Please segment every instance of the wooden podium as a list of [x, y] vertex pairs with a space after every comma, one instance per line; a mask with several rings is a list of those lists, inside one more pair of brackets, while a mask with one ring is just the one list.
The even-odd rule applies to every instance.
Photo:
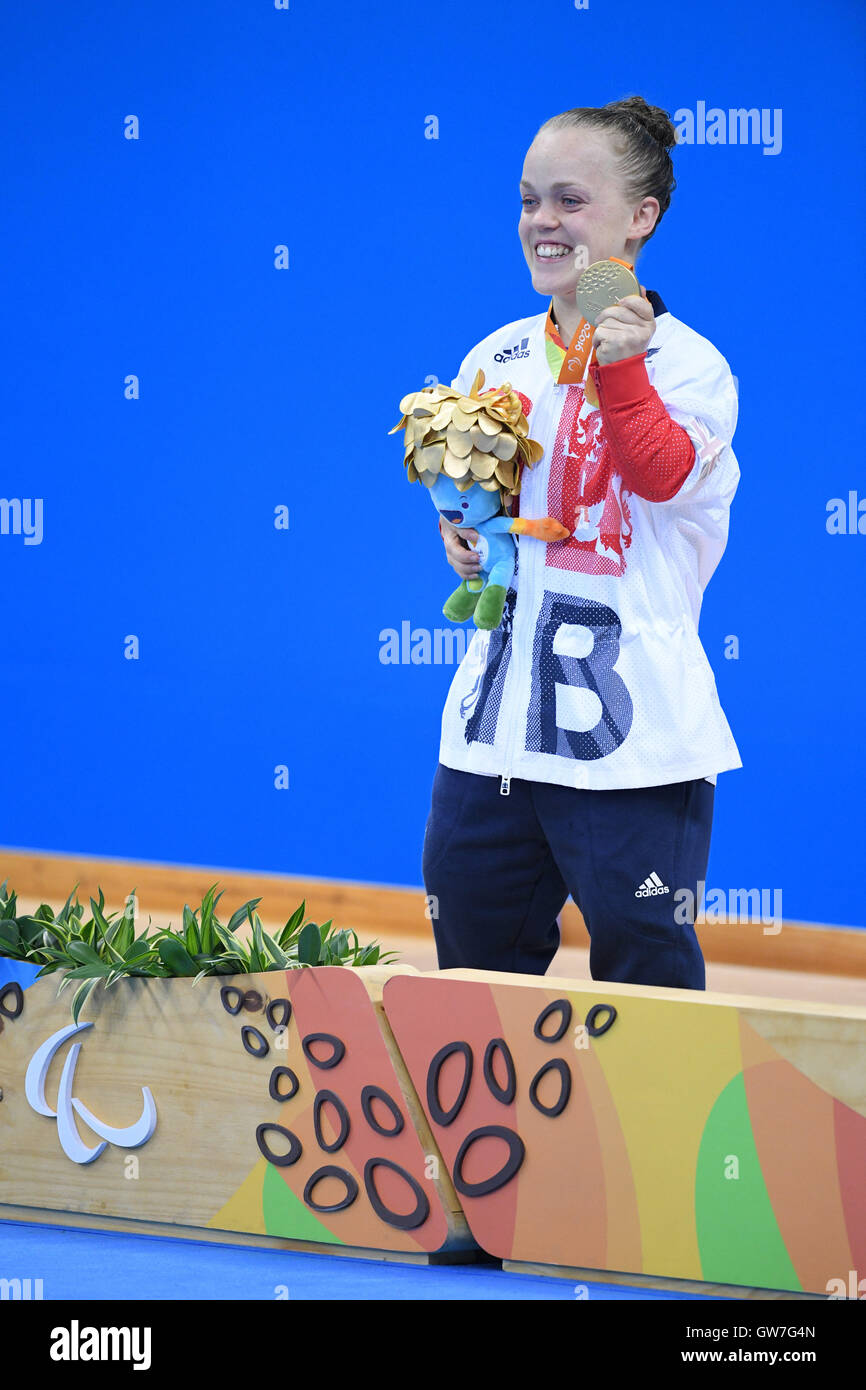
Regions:
[[248, 976], [123, 981], [91, 995], [77, 1029], [53, 979], [0, 985], [0, 1214], [5, 1219], [50, 1221], [410, 1261], [471, 1260], [482, 1250], [513, 1267], [732, 1292], [825, 1297], [866, 1279], [866, 1008], [470, 971], [430, 972], [380, 966], [277, 971]]

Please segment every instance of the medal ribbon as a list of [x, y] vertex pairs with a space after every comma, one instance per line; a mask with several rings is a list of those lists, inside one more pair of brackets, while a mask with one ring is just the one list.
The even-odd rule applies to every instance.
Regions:
[[[586, 397], [596, 407], [599, 403], [589, 368], [596, 360], [596, 350], [592, 346], [594, 326], [582, 317], [579, 324], [566, 350], [557, 380], [557, 384], [583, 384]], [[614, 257], [608, 259], [617, 263], [634, 273], [634, 264]]]

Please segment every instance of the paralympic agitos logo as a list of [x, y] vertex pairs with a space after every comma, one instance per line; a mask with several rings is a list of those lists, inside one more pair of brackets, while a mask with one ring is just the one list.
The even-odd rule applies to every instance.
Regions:
[[[78, 1164], [89, 1164], [97, 1159], [109, 1143], [122, 1148], [137, 1148], [145, 1144], [155, 1131], [157, 1120], [156, 1107], [149, 1087], [142, 1087], [143, 1107], [139, 1120], [127, 1127], [117, 1128], [103, 1122], [72, 1094], [75, 1071], [81, 1047], [80, 1043], [74, 1043], [66, 1056], [59, 1083], [56, 1112], [48, 1103], [45, 1094], [45, 1083], [49, 1067], [55, 1055], [67, 1040], [93, 1026], [92, 1022], [68, 1025], [51, 1035], [36, 1051], [29, 1062], [25, 1078], [25, 1095], [32, 1109], [39, 1114], [56, 1119], [60, 1144], [69, 1158]], [[81, 1139], [72, 1110], [103, 1141], [91, 1147]]]

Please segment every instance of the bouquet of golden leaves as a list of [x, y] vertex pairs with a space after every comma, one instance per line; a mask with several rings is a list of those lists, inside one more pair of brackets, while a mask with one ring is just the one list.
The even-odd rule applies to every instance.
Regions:
[[542, 458], [542, 446], [528, 436], [528, 424], [520, 398], [507, 382], [500, 387], [484, 389], [484, 372], [478, 370], [468, 396], [442, 384], [406, 395], [400, 402], [402, 418], [389, 434], [403, 428], [405, 432], [404, 462], [410, 483], [418, 480], [431, 488], [440, 474], [447, 475], [461, 493], [477, 482], [485, 491], [499, 491], [503, 502], [520, 491], [520, 465], [531, 466]]

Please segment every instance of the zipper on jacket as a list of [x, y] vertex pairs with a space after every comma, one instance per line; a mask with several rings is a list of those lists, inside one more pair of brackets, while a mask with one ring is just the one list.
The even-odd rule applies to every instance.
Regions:
[[[500, 779], [500, 794], [504, 796], [510, 795], [510, 784], [519, 724], [517, 720], [512, 719], [507, 735], [505, 751], [504, 769]], [[519, 640], [521, 636], [515, 614], [511, 638], [512, 646], [509, 676], [511, 684], [511, 702], [519, 698], [520, 682], [522, 675], [522, 664], [519, 654]], [[524, 593], [527, 582], [528, 557], [524, 557], [520, 564], [524, 574]]]
[[[507, 732], [503, 772], [500, 778], [500, 794], [504, 796], [510, 795], [510, 783], [512, 779], [512, 771], [517, 735], [519, 724], [517, 720], [512, 719]], [[515, 619], [513, 623], [511, 640], [512, 644], [510, 669], [508, 675], [511, 685], [511, 703], [515, 699], [514, 692], [520, 689], [518, 679], [520, 672], [518, 665], [518, 625]], [[526, 578], [522, 582], [526, 585]]]
[[[524, 643], [523, 623], [518, 626], [516, 615], [512, 630], [512, 644], [511, 667], [509, 674], [511, 683], [512, 701], [519, 696], [525, 663], [531, 672], [533, 623], [529, 627]], [[526, 552], [520, 561], [520, 569], [523, 574], [524, 596], [529, 582], [529, 571], [532, 570], [531, 593], [540, 594], [540, 602], [543, 603], [545, 590], [544, 544], [539, 543], [538, 547], [527, 547]], [[512, 769], [519, 725], [514, 719], [507, 738], [504, 770], [500, 778], [500, 794], [504, 796], [510, 795], [510, 783], [512, 779]], [[556, 407], [556, 393], [554, 389], [554, 411]]]

